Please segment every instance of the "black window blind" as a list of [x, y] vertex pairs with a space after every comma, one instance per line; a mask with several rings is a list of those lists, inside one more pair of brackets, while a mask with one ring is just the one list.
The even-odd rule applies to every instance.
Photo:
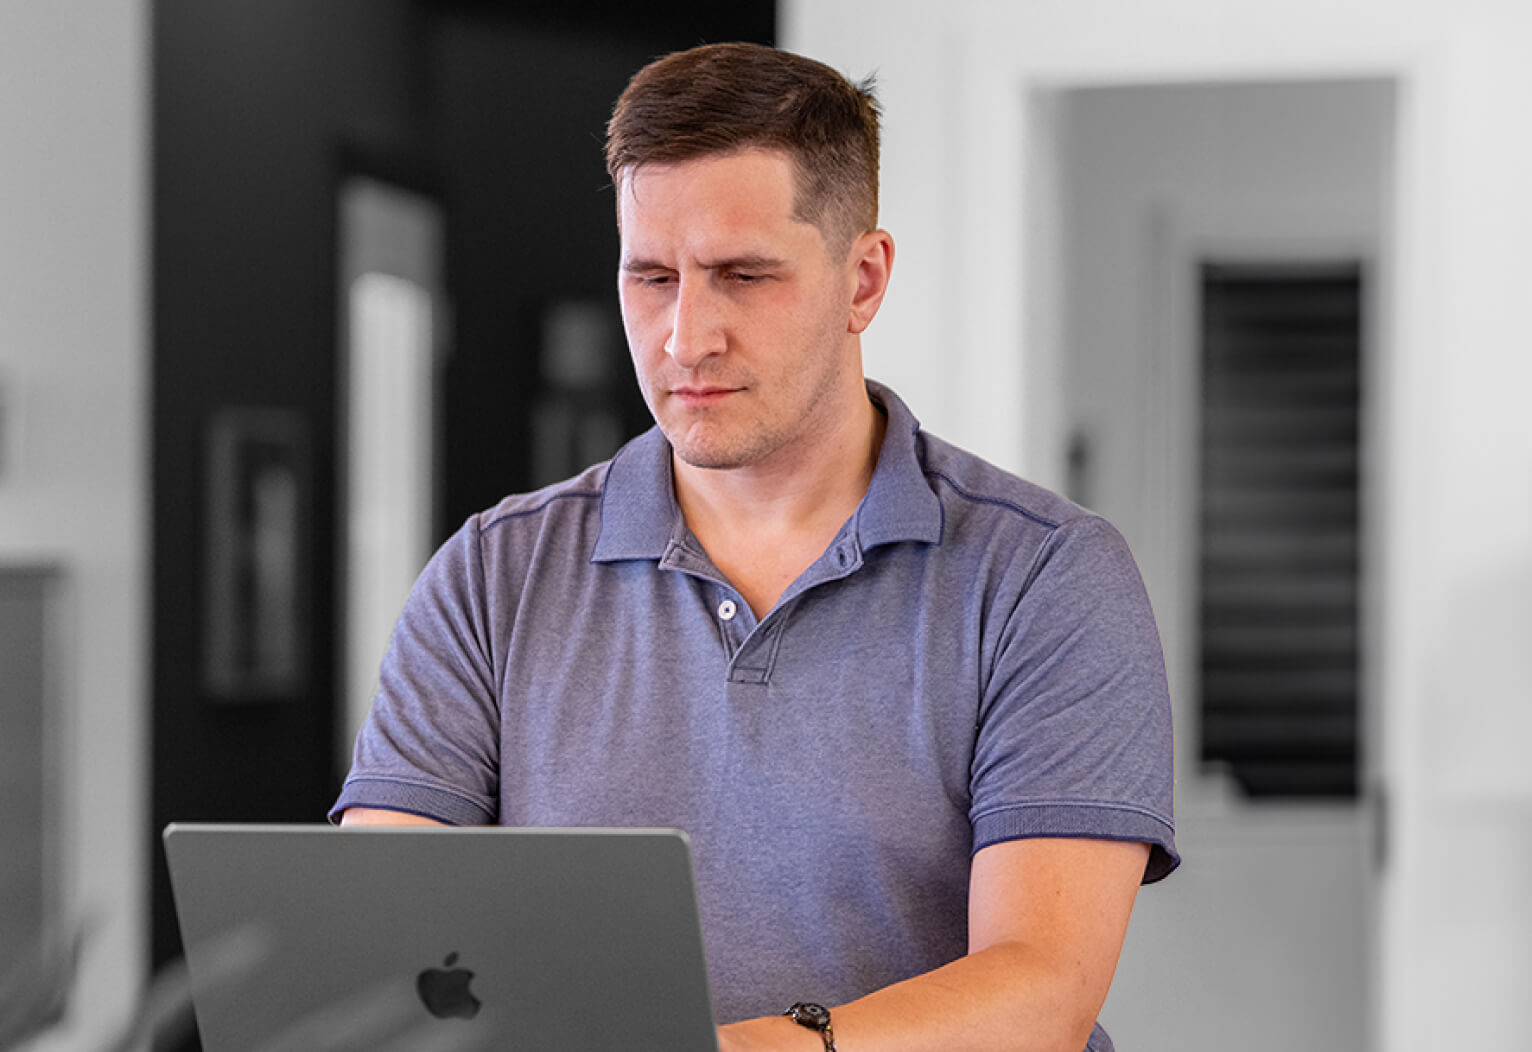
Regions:
[[1226, 767], [1244, 791], [1254, 797], [1354, 798], [1358, 784], [1360, 398], [1363, 276], [1360, 264], [1301, 266], [1206, 264], [1202, 266], [1202, 379], [1200, 609], [1201, 759]]

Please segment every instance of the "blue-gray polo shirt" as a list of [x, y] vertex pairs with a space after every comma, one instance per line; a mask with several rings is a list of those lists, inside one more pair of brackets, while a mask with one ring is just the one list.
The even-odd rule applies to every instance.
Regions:
[[970, 854], [1012, 837], [1063, 836], [1143, 841], [1153, 846], [1146, 882], [1173, 870], [1171, 723], [1160, 644], [1137, 568], [1121, 535], [1102, 519], [923, 432], [904, 404], [884, 387], [868, 384], [889, 425], [868, 494], [832, 543], [759, 622], [687, 530], [673, 495], [670, 448], [656, 429], [570, 481], [506, 500], [469, 520], [432, 559], [411, 594], [383, 663], [380, 689], [334, 812], [357, 805], [408, 811], [456, 824], [672, 826], [690, 833], [718, 1021], [777, 1012], [800, 998], [841, 1003], [964, 954]]

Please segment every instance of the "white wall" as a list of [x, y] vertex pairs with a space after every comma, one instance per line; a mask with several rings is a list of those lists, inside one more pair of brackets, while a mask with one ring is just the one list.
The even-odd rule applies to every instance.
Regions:
[[1046, 138], [1045, 111], [1029, 102], [1034, 87], [1190, 80], [1356, 76], [1395, 77], [1400, 86], [1397, 202], [1384, 232], [1396, 271], [1382, 331], [1380, 545], [1376, 694], [1385, 701], [1379, 769], [1388, 782], [1390, 864], [1382, 884], [1378, 1033], [1382, 1049], [1511, 1048], [1525, 1045], [1521, 1000], [1532, 976], [1532, 901], [1514, 887], [1532, 857], [1532, 767], [1522, 755], [1532, 717], [1532, 461], [1532, 416], [1520, 406], [1532, 385], [1532, 358], [1525, 333], [1526, 246], [1532, 243], [1532, 128], [1523, 111], [1532, 89], [1527, 6], [1514, 0], [1156, 0], [1103, 0], [1077, 4], [976, 0], [782, 0], [782, 41], [854, 74], [880, 69], [887, 115], [883, 215], [901, 248], [889, 301], [867, 341], [869, 370], [916, 394], [913, 406], [930, 428], [1045, 481], [1057, 481], [1061, 431], [1051, 419], [1060, 391], [1050, 281], [1028, 246], [1027, 205], [1048, 173], [1035, 151]]
[[92, 924], [79, 989], [58, 1048], [96, 1047], [133, 1009], [146, 960], [147, 500], [147, 192], [148, 6], [145, 0], [52, 0], [0, 4], [0, 400], [5, 408], [3, 461], [0, 465], [0, 562], [53, 562], [68, 573], [69, 663], [65, 685], [65, 895], [70, 914]]

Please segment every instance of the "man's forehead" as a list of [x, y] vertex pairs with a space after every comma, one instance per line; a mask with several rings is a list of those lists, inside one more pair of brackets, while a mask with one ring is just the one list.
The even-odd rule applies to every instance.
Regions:
[[785, 150], [760, 147], [746, 147], [673, 161], [652, 161], [630, 167], [619, 172], [617, 187], [619, 208], [628, 203], [644, 205], [654, 203], [654, 193], [695, 194], [707, 187], [716, 193], [720, 182], [731, 197], [756, 201], [769, 198], [779, 207], [794, 210], [798, 199], [799, 173], [797, 160]]
[[670, 242], [679, 237], [708, 246], [710, 253], [731, 257], [768, 257], [781, 255], [780, 240], [819, 231], [797, 214], [792, 166], [784, 153], [761, 151], [738, 151], [675, 162], [652, 162], [624, 172], [617, 187], [619, 228], [625, 256], [654, 250], [642, 248], [647, 243]]

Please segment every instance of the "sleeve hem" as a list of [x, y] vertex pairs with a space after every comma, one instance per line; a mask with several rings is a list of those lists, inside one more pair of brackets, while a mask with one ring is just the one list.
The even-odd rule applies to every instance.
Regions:
[[1097, 839], [1147, 843], [1152, 849], [1143, 880], [1146, 885], [1163, 879], [1179, 866], [1181, 859], [1175, 845], [1173, 824], [1141, 810], [1103, 804], [1069, 804], [1015, 805], [987, 812], [974, 820], [974, 853], [994, 844], [1018, 839], [1043, 837]]
[[327, 818], [333, 823], [338, 823], [343, 812], [353, 806], [405, 812], [451, 825], [486, 825], [495, 823], [495, 815], [487, 808], [477, 802], [451, 791], [431, 786], [387, 778], [363, 777], [348, 780]]

